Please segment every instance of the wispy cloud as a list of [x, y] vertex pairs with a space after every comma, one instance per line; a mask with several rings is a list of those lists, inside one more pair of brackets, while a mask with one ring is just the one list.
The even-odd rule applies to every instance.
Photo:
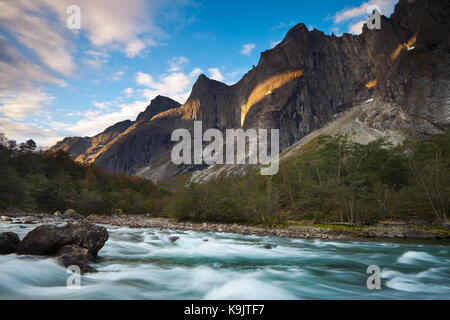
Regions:
[[149, 74], [139, 72], [135, 74], [136, 83], [141, 86], [148, 87], [145, 89], [141, 90], [142, 95], [146, 97], [147, 100], [152, 100], [158, 95], [162, 95], [170, 97], [178, 102], [183, 103], [187, 100], [192, 86], [196, 79], [202, 72], [201, 68], [196, 68], [187, 74], [182, 72], [173, 72], [165, 75], [159, 76], [157, 80]]
[[210, 78], [217, 81], [223, 82], [225, 79], [225, 77], [224, 77], [219, 69], [220, 68], [210, 68], [208, 69]]
[[333, 29], [336, 30], [343, 24], [346, 24], [348, 32], [355, 34], [359, 34], [362, 32], [362, 28], [367, 21], [369, 14], [366, 12], [369, 7], [374, 5], [379, 7], [382, 15], [389, 16], [394, 11], [395, 5], [399, 0], [371, 0], [369, 1], [363, 2], [360, 6], [356, 7], [348, 8], [342, 10], [338, 12], [333, 16], [333, 20], [334, 24]]
[[270, 47], [273, 48], [275, 47], [283, 41], [281, 40], [276, 40], [278, 41], [273, 41], [270, 43]]
[[1, 132], [5, 134], [8, 138], [12, 138], [19, 141], [24, 141], [33, 138], [40, 146], [49, 147], [53, 145], [64, 137], [63, 135], [59, 135], [53, 130], [46, 128], [33, 124], [22, 123], [5, 118], [0, 118], [0, 124]]
[[252, 52], [255, 47], [255, 44], [244, 44], [242, 50], [239, 52], [244, 55], [250, 56]]
[[31, 89], [28, 91], [23, 91], [19, 93], [14, 93], [4, 94], [0, 95], [0, 113], [9, 118], [13, 119], [22, 120], [27, 117], [35, 115], [41, 113], [43, 110], [43, 106], [49, 104], [53, 101], [54, 97], [38, 89]]
[[276, 30], [285, 29], [293, 27], [296, 23], [294, 21], [288, 22], [280, 21], [278, 24], [271, 27], [271, 30]]

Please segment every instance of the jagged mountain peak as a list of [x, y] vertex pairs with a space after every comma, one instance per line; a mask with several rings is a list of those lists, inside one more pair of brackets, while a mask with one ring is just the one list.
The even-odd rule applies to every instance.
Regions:
[[150, 104], [145, 111], [139, 114], [136, 120], [137, 122], [142, 121], [146, 121], [151, 120], [155, 115], [159, 114], [168, 110], [177, 108], [181, 106], [181, 104], [171, 98], [160, 95], [159, 95], [153, 99]]
[[[365, 107], [359, 119], [368, 126], [367, 132], [372, 129], [381, 132], [401, 131], [406, 135], [417, 137], [438, 133], [450, 127], [449, 86], [449, 1], [445, 0], [416, 1], [400, 0], [395, 12], [390, 18], [382, 17], [382, 30], [369, 30], [366, 26], [361, 35], [329, 36], [318, 30], [309, 31], [305, 24], [301, 23], [292, 28], [281, 43], [274, 48], [262, 53], [259, 63], [238, 82], [232, 86], [213, 80], [202, 73], [198, 78], [186, 103], [182, 106], [168, 97], [156, 97], [147, 109], [138, 117], [138, 121], [112, 140], [110, 136], [82, 152], [91, 143], [85, 139], [74, 140], [72, 149], [68, 140], [61, 144], [62, 149], [83, 153], [85, 159], [94, 159], [95, 163], [115, 172], [122, 171], [157, 180], [199, 169], [187, 166], [178, 167], [170, 162], [171, 132], [177, 128], [193, 129], [193, 120], [202, 120], [204, 129], [215, 128], [222, 130], [237, 128], [278, 128], [280, 132], [280, 149], [286, 149], [307, 135], [323, 127], [354, 106]], [[107, 147], [99, 148], [110, 140]], [[353, 123], [346, 126], [353, 130]]]

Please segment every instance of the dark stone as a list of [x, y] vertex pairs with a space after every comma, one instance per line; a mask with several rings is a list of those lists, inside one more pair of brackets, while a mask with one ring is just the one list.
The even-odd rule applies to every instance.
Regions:
[[106, 228], [86, 223], [80, 223], [78, 224], [70, 224], [60, 227], [61, 226], [46, 225], [40, 226], [28, 233], [20, 244], [19, 247], [18, 253], [22, 254], [50, 256], [57, 254], [60, 249], [67, 245], [75, 245], [82, 248], [88, 249], [89, 254], [94, 258], [108, 239], [108, 233]]
[[20, 240], [16, 233], [9, 232], [0, 234], [0, 254], [9, 254], [16, 253], [18, 249], [19, 243], [20, 245]]
[[[183, 106], [168, 98], [159, 97], [133, 122], [118, 123], [93, 138], [66, 138], [51, 149], [67, 151], [73, 158], [85, 160], [95, 159], [94, 163], [114, 172], [138, 173], [145, 178], [157, 180], [187, 173], [201, 168], [195, 165], [175, 166], [169, 159], [173, 144], [170, 138], [173, 130], [182, 128], [193, 130], [193, 120], [202, 119], [203, 131], [213, 127], [222, 130], [241, 127], [241, 109], [259, 86], [265, 83], [274, 84], [273, 88], [267, 85], [267, 92], [253, 102], [245, 116], [244, 129], [280, 128], [280, 150], [284, 150], [312, 132], [331, 122], [337, 115], [357, 106], [365, 105], [368, 100], [373, 99], [373, 109], [364, 121], [369, 127], [388, 133], [393, 129], [407, 133], [413, 138], [424, 138], [428, 135], [442, 133], [450, 128], [450, 113], [448, 103], [450, 45], [449, 0], [414, 1], [400, 0], [390, 18], [382, 17], [381, 30], [369, 30], [366, 25], [360, 35], [329, 36], [318, 30], [309, 31], [305, 24], [298, 24], [289, 31], [283, 41], [274, 48], [261, 53], [260, 62], [236, 84], [229, 86], [201, 75], [193, 87], [189, 98]], [[300, 70], [304, 73], [278, 87], [273, 79]], [[414, 39], [415, 34], [417, 40], [408, 50], [406, 44]], [[107, 149], [100, 147], [109, 144]]]
[[173, 243], [175, 243], [178, 239], [179, 241], [179, 237], [177, 236], [171, 236], [173, 237], [169, 237], [169, 240]]
[[270, 245], [265, 245], [264, 248], [270, 250], [274, 248]]
[[89, 266], [93, 261], [94, 257], [90, 254], [88, 249], [72, 245], [68, 245], [61, 248], [57, 254], [58, 256], [58, 261], [63, 264], [66, 268], [70, 266], [79, 266], [81, 273], [90, 273], [97, 272], [97, 270]]

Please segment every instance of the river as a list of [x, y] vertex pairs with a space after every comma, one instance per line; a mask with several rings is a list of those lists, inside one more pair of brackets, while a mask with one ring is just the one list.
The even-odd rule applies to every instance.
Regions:
[[[100, 252], [97, 260], [93, 266], [100, 272], [81, 276], [81, 289], [68, 289], [65, 285], [70, 274], [52, 258], [10, 255], [0, 256], [0, 299], [167, 299], [171, 300], [198, 299], [214, 300], [242, 299], [246, 300], [265, 299], [450, 299], [450, 245], [445, 243], [409, 243], [325, 241], [196, 232], [167, 231], [155, 229], [132, 229], [120, 227], [107, 227], [111, 237]], [[368, 290], [367, 285], [367, 268], [370, 264], [381, 267], [382, 290]], [[14, 224], [0, 224], [0, 232], [15, 231], [21, 238], [36, 226], [22, 226]], [[180, 237], [174, 244], [170, 240], [171, 235]], [[265, 245], [270, 245], [273, 249], [266, 249]]]

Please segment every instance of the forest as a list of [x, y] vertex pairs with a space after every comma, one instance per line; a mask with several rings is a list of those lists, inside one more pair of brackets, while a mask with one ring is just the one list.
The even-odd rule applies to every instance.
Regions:
[[394, 146], [382, 139], [364, 145], [353, 142], [345, 136], [317, 138], [304, 147], [300, 154], [282, 161], [277, 176], [261, 176], [258, 170], [242, 177], [224, 177], [200, 184], [187, 184], [189, 177], [177, 177], [169, 184], [156, 184], [152, 181], [122, 174], [113, 174], [97, 166], [81, 164], [73, 161], [68, 154], [61, 151], [55, 153], [36, 149], [36, 143], [32, 140], [19, 144], [0, 135], [0, 210], [17, 210], [47, 212], [62, 211], [71, 208], [84, 215], [94, 214], [107, 215], [117, 212], [130, 215], [146, 214], [186, 221], [277, 225], [292, 221], [312, 220], [316, 223], [337, 222], [359, 225], [366, 225], [383, 220], [445, 222], [450, 212], [450, 130], [443, 135], [430, 137], [424, 142], [408, 141], [399, 146]]

